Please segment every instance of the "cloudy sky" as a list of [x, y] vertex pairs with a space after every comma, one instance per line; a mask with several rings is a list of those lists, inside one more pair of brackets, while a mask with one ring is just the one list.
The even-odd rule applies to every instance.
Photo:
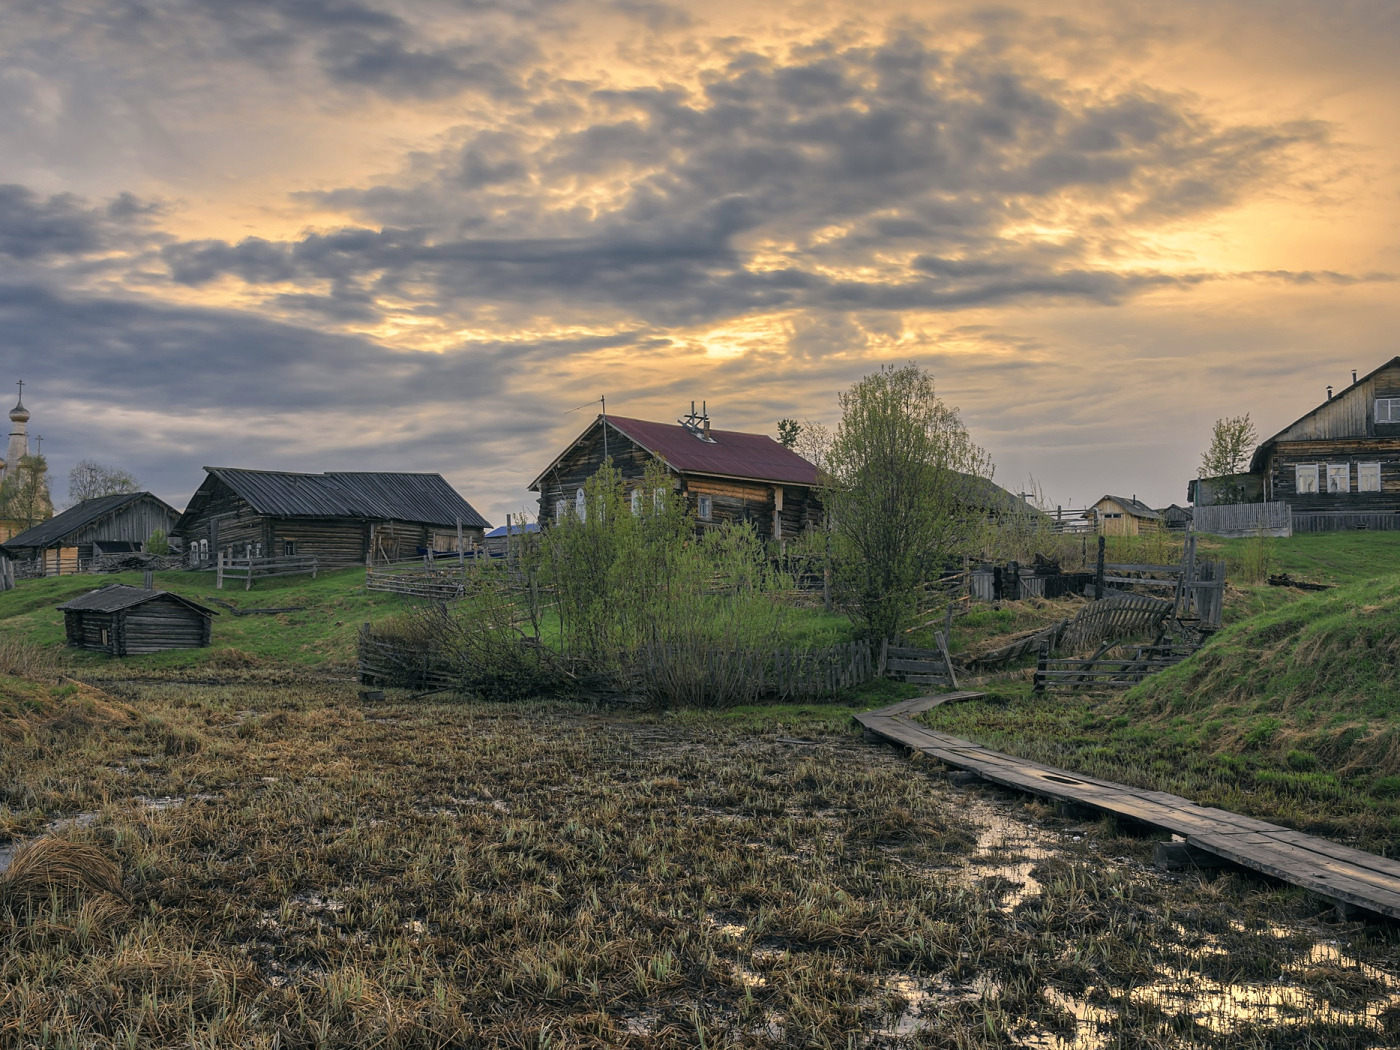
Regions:
[[1400, 350], [1400, 6], [1386, 0], [1179, 0], [1175, 3], [667, 2], [652, 0], [8, 0], [0, 9], [0, 391], [19, 378], [57, 482], [82, 457], [125, 467], [181, 507], [209, 464], [280, 469], [438, 469], [494, 522], [529, 503], [525, 485], [597, 410], [574, 408], [605, 393], [614, 413], [669, 420], [704, 398], [717, 427], [773, 432], [781, 416], [835, 422], [837, 392], [887, 361], [925, 364], [1014, 491], [1033, 477], [1053, 503], [1082, 505], [1109, 490], [1160, 504], [1182, 500], [1215, 418], [1249, 412], [1265, 436]]

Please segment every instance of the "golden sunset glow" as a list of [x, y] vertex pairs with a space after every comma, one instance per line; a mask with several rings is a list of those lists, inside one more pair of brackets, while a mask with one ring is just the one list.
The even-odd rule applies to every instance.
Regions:
[[[703, 398], [719, 426], [772, 432], [781, 415], [833, 422], [838, 391], [884, 362], [923, 362], [1011, 483], [1032, 474], [1058, 503], [1083, 502], [1119, 488], [1178, 502], [1215, 417], [1249, 412], [1266, 434], [1313, 405], [1321, 389], [1394, 354], [1400, 157], [1396, 17], [1387, 5], [1256, 4], [712, 4], [527, 2], [500, 8], [362, 0], [322, 8], [279, 2], [218, 10], [176, 2], [138, 33], [131, 8], [94, 1], [72, 5], [18, 4], [0, 14], [7, 112], [0, 120], [0, 276], [8, 377], [23, 380], [54, 468], [113, 448], [148, 485], [181, 506], [205, 462], [315, 470], [348, 466], [442, 471], [494, 519], [520, 508], [528, 479], [580, 425], [574, 406], [606, 392], [611, 411], [666, 420]], [[1145, 404], [1164, 417], [1143, 427]]]

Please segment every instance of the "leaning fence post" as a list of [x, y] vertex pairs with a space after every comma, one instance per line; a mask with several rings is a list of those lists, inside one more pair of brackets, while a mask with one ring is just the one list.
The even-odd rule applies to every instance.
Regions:
[[1094, 587], [1094, 601], [1102, 600], [1104, 588], [1105, 562], [1105, 535], [1099, 535], [1097, 539], [1097, 558]]
[[1040, 645], [1037, 666], [1033, 681], [1033, 693], [1040, 694], [1044, 692], [1046, 681], [1045, 673], [1048, 668], [1050, 649], [1049, 639], [1044, 639]]

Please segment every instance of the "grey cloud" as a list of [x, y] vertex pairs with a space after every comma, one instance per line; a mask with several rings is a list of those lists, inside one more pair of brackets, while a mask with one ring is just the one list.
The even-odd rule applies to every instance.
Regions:
[[41, 261], [58, 257], [78, 257], [110, 248], [134, 247], [149, 235], [148, 220], [159, 215], [162, 210], [157, 203], [143, 201], [128, 193], [123, 193], [105, 204], [95, 205], [73, 194], [58, 194], [43, 198], [23, 185], [0, 184], [0, 254], [21, 261]]

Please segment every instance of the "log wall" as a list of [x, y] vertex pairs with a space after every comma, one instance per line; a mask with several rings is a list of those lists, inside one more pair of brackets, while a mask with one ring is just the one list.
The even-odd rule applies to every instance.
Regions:
[[[1377, 437], [1368, 439], [1355, 438], [1278, 443], [1270, 452], [1265, 469], [1265, 485], [1269, 501], [1289, 503], [1295, 514], [1336, 513], [1392, 513], [1400, 510], [1400, 437]], [[1359, 492], [1358, 464], [1379, 462], [1381, 490], [1377, 492]], [[1297, 466], [1318, 465], [1319, 483], [1317, 493], [1299, 493], [1297, 487]], [[1345, 491], [1328, 492], [1327, 465], [1348, 465], [1348, 483]]]

